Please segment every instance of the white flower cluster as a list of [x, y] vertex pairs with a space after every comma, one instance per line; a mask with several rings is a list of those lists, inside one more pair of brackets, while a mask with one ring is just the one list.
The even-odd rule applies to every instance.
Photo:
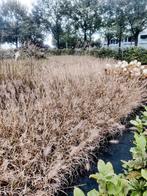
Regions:
[[131, 75], [131, 76], [135, 76], [137, 77], [142, 76], [147, 78], [147, 67], [146, 67], [140, 64], [142, 63], [137, 61], [137, 60], [133, 60], [135, 61], [132, 61], [129, 63], [125, 61], [120, 61], [116, 64], [113, 66], [109, 64], [106, 65], [106, 69], [108, 70], [113, 69], [127, 73]]

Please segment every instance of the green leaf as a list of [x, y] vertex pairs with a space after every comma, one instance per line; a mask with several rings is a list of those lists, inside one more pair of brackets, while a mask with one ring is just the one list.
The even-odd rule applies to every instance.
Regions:
[[88, 192], [88, 196], [99, 196], [99, 192], [94, 189], [92, 191]]
[[99, 160], [98, 165], [98, 171], [102, 174], [108, 176], [114, 174], [114, 172], [112, 164], [109, 162], [105, 164], [106, 163], [102, 160]]
[[134, 120], [131, 120], [130, 123], [135, 126], [138, 126], [138, 122]]
[[143, 196], [147, 196], [147, 192], [146, 190], [143, 194]]
[[99, 177], [100, 176], [97, 172], [96, 174], [93, 174], [89, 176], [89, 178], [93, 178], [93, 179], [97, 180], [98, 183]]
[[85, 196], [84, 192], [80, 189], [77, 187], [75, 187], [74, 190], [74, 196]]
[[144, 114], [143, 115], [146, 117], [147, 117], [147, 111], [142, 113]]
[[147, 112], [147, 106], [144, 106], [144, 107]]
[[[110, 182], [110, 184], [109, 182], [107, 186], [108, 190], [108, 193], [111, 195], [115, 195], [119, 193], [120, 191], [120, 187], [119, 186], [115, 186], [114, 184]], [[118, 191], [118, 189], [119, 189], [119, 190]]]
[[147, 169], [142, 169], [141, 171], [141, 175], [146, 181], [147, 179]]
[[134, 135], [135, 139], [137, 147], [138, 148], [144, 150], [146, 147], [146, 139], [143, 135], [139, 136], [136, 134], [135, 133], [135, 137]]
[[139, 117], [140, 116], [136, 116], [136, 121], [140, 123], [141, 121]]
[[116, 186], [118, 183], [118, 176], [114, 176], [111, 180], [112, 183]]
[[143, 125], [146, 126], [147, 126], [147, 122], [144, 122]]
[[104, 161], [103, 160], [99, 160], [98, 162], [98, 166], [96, 167], [98, 167], [98, 171], [102, 173], [105, 172], [105, 166], [106, 166]]
[[134, 190], [131, 194], [131, 196], [140, 196], [140, 193], [139, 193], [135, 191]]

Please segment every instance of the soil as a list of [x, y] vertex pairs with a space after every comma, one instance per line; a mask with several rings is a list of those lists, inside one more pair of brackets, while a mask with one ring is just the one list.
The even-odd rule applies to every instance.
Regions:
[[[118, 141], [120, 142], [116, 144], [114, 143], [109, 143], [103, 151], [101, 154], [100, 151], [97, 155], [97, 160], [100, 159], [104, 160], [106, 162], [111, 162], [113, 165], [114, 169], [117, 174], [123, 172], [122, 163], [121, 165], [121, 160], [130, 160], [131, 158], [130, 148], [133, 146], [133, 132], [131, 131], [125, 131], [123, 135], [116, 139], [120, 140]], [[79, 187], [86, 193], [94, 188], [97, 189], [98, 187], [97, 183], [93, 179], [89, 179], [89, 175], [97, 172], [97, 161], [93, 164], [88, 172], [81, 174], [81, 176], [76, 179], [76, 180], [72, 186], [64, 190], [66, 194], [61, 194], [64, 195], [73, 196], [73, 190], [74, 186], [78, 186]]]

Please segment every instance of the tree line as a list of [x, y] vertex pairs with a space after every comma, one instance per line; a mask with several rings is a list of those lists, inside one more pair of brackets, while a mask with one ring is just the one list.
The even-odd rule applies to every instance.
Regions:
[[107, 45], [109, 46], [110, 42], [113, 38], [117, 39], [120, 47], [123, 38], [127, 35], [131, 36], [137, 47], [138, 43], [138, 37], [139, 33], [143, 31], [147, 26], [147, 0], [37, 0], [32, 9], [31, 12], [25, 7], [17, 0], [5, 0], [0, 5], [0, 43], [4, 43], [6, 42], [15, 44], [17, 48], [19, 44], [24, 45], [27, 43], [31, 43], [39, 45], [43, 45], [44, 40], [47, 34], [50, 33], [52, 34], [54, 42], [57, 48], [78, 48], [86, 46], [87, 44], [90, 45], [99, 44], [93, 42], [93, 35], [96, 33], [102, 32], [105, 37], [107, 41]]

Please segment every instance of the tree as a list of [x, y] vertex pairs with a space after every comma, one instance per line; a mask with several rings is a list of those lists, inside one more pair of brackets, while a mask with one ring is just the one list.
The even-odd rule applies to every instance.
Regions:
[[40, 17], [42, 21], [43, 27], [44, 25], [44, 30], [48, 31], [46, 32], [51, 32], [56, 43], [55, 43], [58, 49], [60, 48], [60, 43], [63, 31], [62, 26], [62, 20], [63, 18], [61, 6], [61, 0], [38, 0], [38, 2], [35, 9], [39, 9], [40, 11]]
[[107, 40], [107, 45], [109, 48], [110, 42], [115, 35], [116, 34], [115, 31], [116, 30], [115, 27], [115, 21], [114, 6], [114, 0], [105, 0], [101, 6], [101, 12], [103, 17], [102, 18], [102, 28], [104, 32], [106, 40]]
[[[17, 0], [8, 0], [4, 2], [3, 1], [1, 11], [2, 21], [0, 26], [1, 28], [2, 39], [0, 39], [4, 42], [13, 43], [16, 45], [16, 49], [20, 43], [22, 46], [23, 44], [28, 42], [30, 43], [42, 45], [43, 43], [44, 38], [42, 30], [42, 21], [39, 21], [38, 13], [37, 12], [37, 16], [35, 12], [31, 13], [28, 13], [26, 8], [20, 4]], [[1, 17], [0, 20], [1, 22]]]
[[15, 43], [16, 47], [18, 47], [18, 45], [20, 37], [20, 32], [21, 24], [23, 20], [26, 16], [27, 11], [26, 11], [25, 7], [24, 7], [16, 0], [7, 0], [7, 1], [2, 3], [2, 8], [3, 20], [5, 24], [4, 26], [5, 26], [3, 30], [4, 32], [4, 40], [10, 43]]
[[3, 18], [0, 14], [0, 44], [4, 42], [4, 34], [5, 24], [3, 20]]
[[76, 48], [77, 46], [78, 40], [80, 39], [77, 34], [73, 31], [72, 27], [68, 26], [67, 27], [63, 29], [63, 31], [61, 41], [61, 48], [65, 48], [67, 49], [72, 48]]
[[20, 40], [22, 44], [25, 44], [30, 43], [36, 45], [41, 46], [43, 45], [44, 37], [41, 26], [36, 22], [38, 21], [35, 21], [34, 15], [30, 15], [26, 17], [22, 22], [20, 28]]
[[138, 44], [138, 39], [139, 33], [143, 31], [143, 30], [147, 28], [147, 0], [126, 0], [127, 5], [126, 9], [128, 24], [129, 24], [132, 35], [135, 41], [135, 46], [139, 45]]
[[107, 39], [107, 44], [109, 47], [110, 41], [114, 36], [118, 41], [119, 45], [119, 49], [121, 46], [122, 38], [123, 38], [125, 30], [126, 30], [127, 23], [126, 22], [126, 4], [125, 0], [106, 0], [104, 5], [102, 5], [103, 13], [103, 24], [105, 31], [105, 35]]
[[84, 42], [85, 44], [87, 41], [91, 42], [92, 36], [100, 27], [101, 23], [101, 19], [100, 15], [99, 4], [97, 0], [73, 0], [72, 6], [71, 9], [71, 17], [74, 22], [75, 27], [78, 31], [82, 33]]
[[126, 4], [125, 0], [115, 0], [115, 18], [116, 34], [117, 39], [118, 37], [119, 48], [121, 48], [121, 44], [124, 33], [126, 29], [127, 24], [126, 23], [126, 8], [127, 4]]

